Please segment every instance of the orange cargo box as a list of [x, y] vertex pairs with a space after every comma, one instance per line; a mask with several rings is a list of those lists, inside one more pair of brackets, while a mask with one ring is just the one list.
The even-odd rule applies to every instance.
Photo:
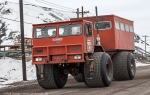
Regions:
[[[91, 21], [93, 22], [93, 27], [94, 35], [95, 39], [97, 35], [97, 28], [96, 28], [98, 25], [98, 30], [100, 33], [100, 35], [101, 43], [103, 47], [106, 52], [111, 52], [125, 50], [133, 51], [135, 47], [134, 46], [134, 36], [133, 21], [129, 20], [113, 15], [105, 15], [101, 16], [98, 16], [98, 24], [96, 24], [96, 18], [95, 16], [91, 17], [89, 17], [79, 18], [79, 19]], [[71, 20], [76, 20], [76, 18], [72, 18]]]

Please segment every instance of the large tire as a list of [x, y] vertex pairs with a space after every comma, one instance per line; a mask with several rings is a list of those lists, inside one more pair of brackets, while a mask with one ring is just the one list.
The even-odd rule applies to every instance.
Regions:
[[79, 74], [75, 76], [74, 75], [74, 79], [78, 82], [84, 82], [84, 80], [82, 74], [81, 73]]
[[114, 75], [113, 75], [115, 80], [132, 80], [135, 76], [136, 70], [136, 66], [134, 57], [132, 53], [128, 52], [118, 52], [120, 53], [116, 53], [113, 57], [112, 59], [113, 61], [114, 71]]
[[94, 61], [93, 74], [92, 79], [88, 79], [88, 75], [87, 72], [88, 74], [88, 69], [87, 69], [88, 67], [86, 63], [84, 63], [84, 69], [83, 76], [85, 77], [83, 77], [85, 81], [84, 81], [87, 86], [90, 87], [106, 87], [110, 85], [112, 81], [113, 77], [113, 64], [109, 55], [103, 52], [95, 52], [94, 54], [93, 52]]
[[68, 75], [62, 74], [64, 73], [60, 70], [62, 69], [59, 69], [57, 65], [44, 64], [44, 73], [43, 71], [44, 75], [44, 79], [39, 79], [39, 76], [37, 72], [37, 79], [40, 86], [45, 89], [49, 89], [60, 88], [64, 87], [65, 83], [66, 84], [68, 77]]

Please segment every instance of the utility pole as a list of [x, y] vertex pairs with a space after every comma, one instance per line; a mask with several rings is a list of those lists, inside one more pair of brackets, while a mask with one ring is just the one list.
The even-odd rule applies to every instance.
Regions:
[[80, 12], [79, 13], [79, 9], [78, 8], [76, 14], [77, 12], [77, 18], [78, 18], [80, 13], [82, 14], [82, 18], [84, 15], [85, 14], [89, 13], [89, 11], [83, 11], [83, 5], [82, 7], [82, 11]]
[[79, 8], [77, 8], [77, 17], [79, 20]]
[[145, 56], [147, 56], [146, 51], [146, 37], [150, 37], [149, 36], [145, 36], [147, 35], [141, 37], [145, 37]]
[[20, 9], [19, 7], [20, 11], [20, 23], [21, 37], [21, 42], [22, 56], [22, 68], [23, 76], [23, 80], [26, 81], [27, 80], [26, 73], [26, 64], [25, 57], [24, 44], [24, 25], [23, 12], [23, 0], [19, 0]]
[[82, 19], [83, 17], [83, 5], [82, 7]]
[[[1, 29], [0, 31], [0, 46], [1, 44]], [[1, 51], [1, 47], [0, 49]]]

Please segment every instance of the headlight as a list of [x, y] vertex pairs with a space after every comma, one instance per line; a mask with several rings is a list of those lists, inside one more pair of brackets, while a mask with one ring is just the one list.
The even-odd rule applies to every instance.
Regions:
[[38, 62], [42, 61], [42, 58], [40, 57], [38, 57], [34, 59], [36, 60], [34, 61]]
[[78, 60], [82, 58], [81, 55], [75, 55], [74, 58], [76, 60]]

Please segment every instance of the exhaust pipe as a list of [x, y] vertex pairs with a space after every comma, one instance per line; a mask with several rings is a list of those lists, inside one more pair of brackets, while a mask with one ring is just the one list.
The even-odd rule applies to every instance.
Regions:
[[98, 27], [98, 17], [97, 6], [95, 7], [96, 15], [96, 24], [97, 34], [96, 41], [97, 43], [95, 44], [100, 45], [101, 45], [100, 41], [100, 37]]

